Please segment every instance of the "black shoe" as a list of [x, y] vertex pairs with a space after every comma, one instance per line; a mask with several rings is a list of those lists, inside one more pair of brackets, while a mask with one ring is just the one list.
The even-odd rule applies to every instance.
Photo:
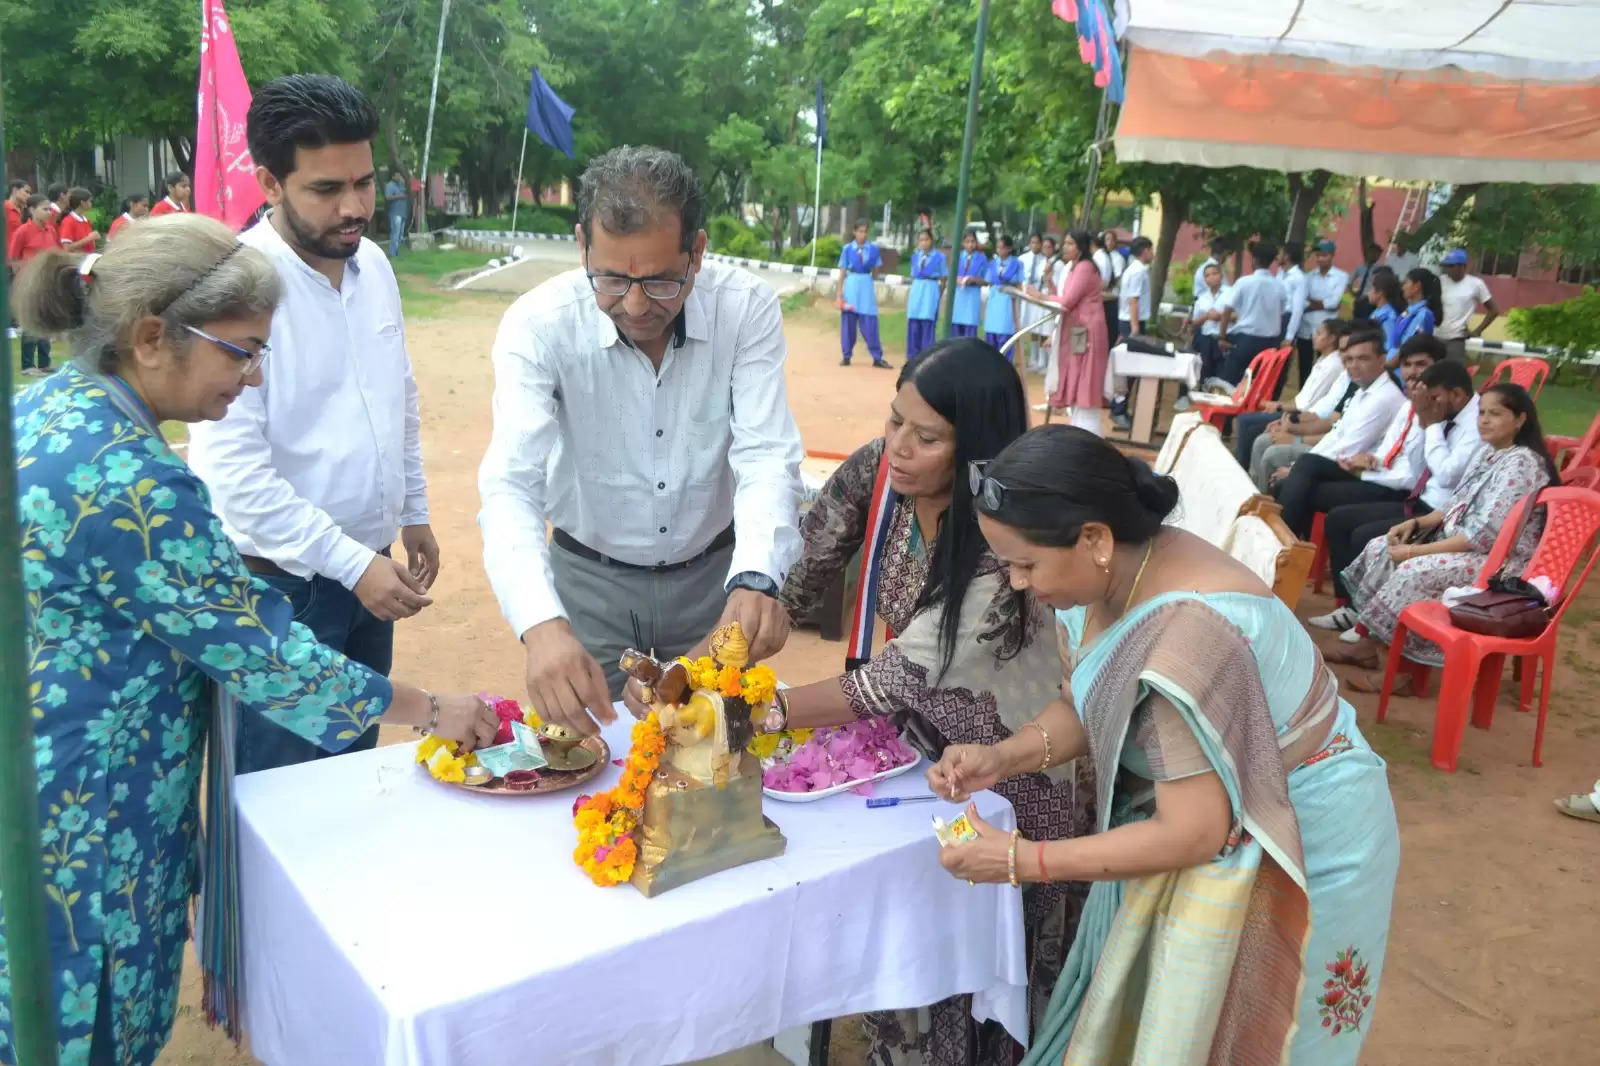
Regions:
[[873, 367], [884, 369], [894, 369], [893, 365], [884, 360], [877, 360], [873, 362]]
[[840, 366], [849, 366], [851, 361], [847, 358], [841, 360]]

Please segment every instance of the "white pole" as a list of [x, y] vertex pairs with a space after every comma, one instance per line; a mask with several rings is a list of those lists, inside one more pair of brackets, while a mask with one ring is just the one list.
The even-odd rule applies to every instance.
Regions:
[[422, 208], [418, 213], [417, 235], [426, 237], [426, 211], [429, 191], [430, 177], [428, 170], [431, 150], [431, 142], [439, 79], [446, 22], [452, 0], [443, 0], [436, 46], [436, 51], [426, 128], [422, 164]]
[[820, 190], [822, 170], [822, 139], [820, 134], [817, 139], [816, 154], [815, 191], [810, 264], [814, 268], [816, 264], [818, 229], [820, 221]]
[[513, 200], [513, 213], [511, 221], [511, 233], [516, 234], [516, 222], [518, 209], [520, 205], [520, 194], [528, 131], [526, 123], [522, 135], [522, 141], [516, 180], [514, 187]]

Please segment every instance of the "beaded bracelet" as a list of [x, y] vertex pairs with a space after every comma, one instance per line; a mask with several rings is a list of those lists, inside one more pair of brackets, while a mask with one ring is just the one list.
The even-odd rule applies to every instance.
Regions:
[[1019, 887], [1016, 868], [1016, 855], [1020, 834], [1020, 829], [1013, 829], [1011, 836], [1011, 840], [1008, 857], [1008, 866], [1009, 880], [1012, 887]]
[[1043, 739], [1045, 753], [1038, 772], [1043, 772], [1048, 769], [1052, 763], [1050, 738], [1045, 728], [1036, 721], [1029, 721], [1023, 728], [1032, 727], [1038, 731]]

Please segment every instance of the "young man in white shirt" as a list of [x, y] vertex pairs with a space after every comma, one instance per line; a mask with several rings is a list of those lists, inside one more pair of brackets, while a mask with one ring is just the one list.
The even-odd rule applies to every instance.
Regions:
[[[1149, 238], [1141, 236], [1130, 242], [1128, 263], [1120, 279], [1116, 343], [1144, 334], [1154, 311], [1155, 299], [1150, 290], [1149, 264], [1154, 256], [1153, 244]], [[1121, 431], [1131, 429], [1132, 424], [1128, 411], [1126, 378], [1107, 375], [1115, 393], [1111, 409], [1113, 426]]]
[[1208, 247], [1209, 255], [1196, 269], [1193, 276], [1193, 291], [1197, 299], [1206, 286], [1205, 273], [1210, 266], [1218, 266], [1221, 284], [1227, 288], [1228, 282], [1223, 262], [1229, 250], [1226, 238], [1213, 238]]
[[1283, 290], [1279, 282], [1269, 271], [1278, 254], [1277, 248], [1268, 241], [1257, 241], [1250, 250], [1255, 270], [1234, 282], [1222, 304], [1226, 313], [1220, 322], [1218, 342], [1224, 354], [1224, 363], [1220, 375], [1229, 384], [1236, 385], [1241, 381], [1253, 358], [1262, 351], [1275, 346], [1282, 335]]
[[1261, 411], [1241, 415], [1235, 421], [1235, 456], [1263, 491], [1268, 491], [1270, 474], [1281, 467], [1287, 467], [1332, 425], [1333, 417], [1344, 406], [1349, 379], [1344, 370], [1344, 343], [1352, 325], [1342, 319], [1333, 318], [1324, 320], [1312, 342], [1320, 356], [1307, 382], [1290, 402], [1266, 401]]
[[1297, 381], [1303, 384], [1309, 380], [1316, 354], [1313, 349], [1312, 339], [1323, 321], [1333, 317], [1339, 312], [1344, 294], [1349, 282], [1349, 275], [1332, 264], [1337, 245], [1332, 240], [1321, 240], [1315, 245], [1313, 270], [1303, 276], [1306, 290], [1305, 308], [1294, 340], [1297, 356]]
[[[210, 490], [214, 507], [250, 571], [287, 596], [316, 639], [383, 674], [392, 666], [393, 623], [431, 604], [426, 592], [439, 571], [439, 550], [431, 530], [421, 452], [418, 394], [405, 344], [401, 306], [394, 274], [380, 247], [362, 236], [375, 208], [375, 178], [371, 142], [379, 126], [376, 111], [358, 89], [331, 75], [297, 74], [258, 87], [247, 116], [247, 137], [270, 213], [240, 238], [272, 259], [284, 288], [272, 326], [273, 356], [263, 365], [264, 385], [243, 392], [221, 421], [191, 425], [188, 461]], [[245, 715], [238, 740], [239, 773], [321, 758], [317, 747], [257, 715]], [[344, 750], [355, 751], [376, 745], [376, 726]], [[405, 565], [388, 557], [397, 536], [408, 554]]]
[[[1467, 273], [1468, 256], [1464, 249], [1457, 248], [1446, 253], [1442, 259], [1441, 298], [1443, 315], [1433, 334], [1445, 343], [1448, 358], [1464, 364], [1466, 360], [1466, 342], [1469, 337], [1480, 337], [1500, 313], [1485, 282], [1481, 278]], [[1481, 303], [1486, 313], [1476, 327], [1469, 328], [1470, 318]]]
[[[1307, 277], [1303, 270], [1304, 246], [1299, 242], [1285, 242], [1280, 255], [1280, 264], [1283, 269], [1278, 279], [1284, 295], [1283, 317], [1281, 345], [1299, 349], [1297, 341], [1305, 313], [1308, 296]], [[1278, 399], [1288, 379], [1287, 367], [1284, 373], [1280, 375], [1272, 399]]]
[[507, 621], [524, 646], [528, 694], [545, 719], [588, 733], [614, 718], [611, 703], [625, 683], [617, 658], [631, 644], [667, 657], [688, 652], [721, 622], [739, 620], [757, 661], [783, 645], [790, 623], [776, 596], [801, 547], [797, 526], [803, 446], [787, 405], [783, 371], [786, 352], [778, 298], [769, 284], [742, 270], [705, 261], [704, 198], [688, 165], [676, 154], [654, 147], [622, 147], [591, 160], [580, 181], [576, 235], [584, 267], [553, 278], [518, 299], [504, 315], [494, 346], [494, 432], [479, 474], [485, 567]]
[[[1477, 431], [1478, 397], [1465, 366], [1447, 359], [1444, 344], [1435, 337], [1418, 334], [1402, 346], [1402, 367], [1421, 353], [1430, 361], [1407, 390], [1412, 401], [1396, 418], [1376, 452], [1360, 465], [1363, 484], [1380, 485], [1392, 490], [1382, 495], [1369, 492], [1367, 501], [1329, 501], [1325, 519], [1325, 539], [1340, 605], [1332, 613], [1308, 619], [1311, 626], [1348, 632], [1356, 623], [1355, 613], [1342, 605], [1348, 598], [1339, 576], [1359, 555], [1368, 542], [1408, 518], [1443, 509], [1468, 471], [1489, 453]], [[1404, 449], [1397, 449], [1396, 442], [1404, 439]]]
[[1406, 403], [1406, 395], [1385, 368], [1386, 353], [1381, 329], [1370, 325], [1352, 330], [1345, 351], [1346, 373], [1357, 388], [1335, 426], [1306, 453], [1298, 458], [1288, 474], [1274, 487], [1284, 522], [1300, 539], [1309, 540], [1321, 483], [1328, 480], [1358, 481], [1358, 474], [1340, 463], [1376, 449], [1396, 411]]

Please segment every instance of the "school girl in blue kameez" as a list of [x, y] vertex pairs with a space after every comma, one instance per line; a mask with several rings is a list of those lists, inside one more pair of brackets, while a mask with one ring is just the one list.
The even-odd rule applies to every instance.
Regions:
[[[987, 265], [984, 281], [989, 290], [984, 314], [983, 327], [985, 341], [1000, 350], [1016, 331], [1014, 301], [1011, 296], [1001, 291], [1002, 287], [1023, 285], [1024, 277], [1021, 263], [1013, 254], [1013, 243], [1009, 237], [1001, 236], [997, 244], [997, 257]], [[1008, 357], [1014, 359], [1014, 353], [1008, 353]]]
[[854, 242], [843, 247], [838, 266], [841, 272], [840, 296], [842, 365], [849, 365], [854, 350], [858, 327], [875, 367], [890, 368], [884, 360], [879, 333], [875, 285], [876, 276], [882, 265], [881, 254], [877, 244], [868, 240], [868, 223], [861, 221], [854, 226]]
[[969, 231], [963, 236], [962, 251], [958, 258], [951, 335], [958, 337], [976, 337], [982, 315], [982, 289], [988, 266], [987, 257], [978, 248], [976, 236]]
[[[278, 281], [272, 265], [218, 222], [193, 214], [176, 214], [128, 229], [102, 257], [53, 252], [39, 256], [20, 277], [13, 307], [24, 326], [41, 333], [72, 332], [73, 363], [17, 396], [15, 419], [20, 528], [50, 957], [60, 1062], [65, 1066], [150, 1066], [166, 1041], [176, 1008], [191, 898], [199, 886], [197, 791], [216, 705], [260, 714], [330, 750], [340, 750], [375, 720], [431, 728], [470, 747], [493, 737], [495, 718], [475, 696], [430, 694], [384, 677], [315, 642], [283, 596], [250, 575], [209, 507], [207, 490], [165, 442], [161, 422], [219, 419], [242, 389], [261, 384]], [[0, 1065], [13, 1066], [10, 971], [0, 942]], [[206, 789], [226, 789], [233, 761], [212, 758]]]
[[918, 236], [918, 248], [912, 255], [911, 270], [912, 283], [907, 303], [907, 363], [916, 359], [935, 340], [935, 325], [942, 301], [948, 266], [943, 252], [933, 248], [933, 231], [924, 228]]

